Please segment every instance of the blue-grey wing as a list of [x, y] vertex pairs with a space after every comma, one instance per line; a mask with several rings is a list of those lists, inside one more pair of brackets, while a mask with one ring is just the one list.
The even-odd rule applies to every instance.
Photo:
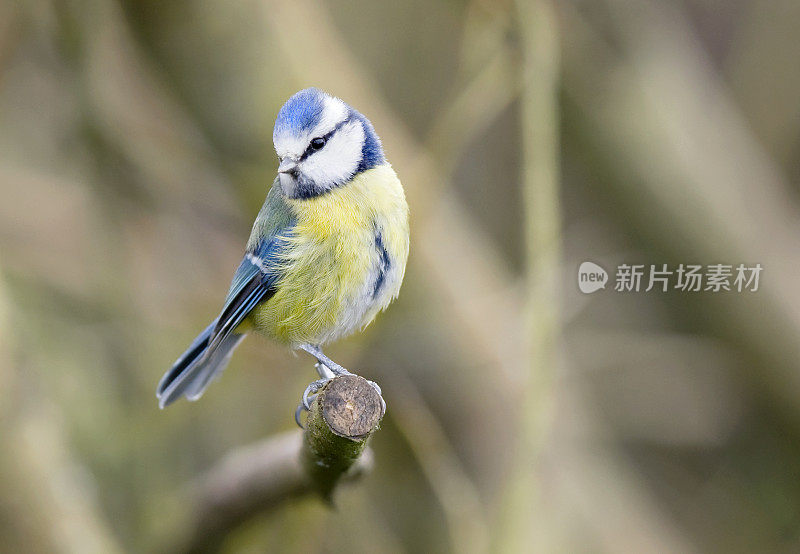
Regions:
[[282, 251], [288, 247], [288, 239], [291, 235], [294, 222], [290, 212], [284, 201], [277, 184], [274, 184], [257, 218], [247, 247], [247, 251], [234, 276], [225, 304], [209, 339], [209, 350], [221, 342], [233, 332], [259, 303], [269, 300], [275, 292], [275, 285], [281, 275], [280, 260]]

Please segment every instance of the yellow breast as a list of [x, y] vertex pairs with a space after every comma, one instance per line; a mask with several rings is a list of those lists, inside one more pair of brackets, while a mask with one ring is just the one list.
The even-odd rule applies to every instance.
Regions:
[[256, 330], [283, 342], [291, 344], [307, 343], [324, 344], [351, 333], [367, 324], [397, 296], [405, 269], [408, 252], [408, 209], [401, 184], [390, 165], [386, 164], [360, 173], [348, 183], [319, 196], [308, 199], [285, 199], [296, 220], [288, 249], [281, 255], [282, 276], [277, 283], [275, 296], [252, 311], [251, 320]]

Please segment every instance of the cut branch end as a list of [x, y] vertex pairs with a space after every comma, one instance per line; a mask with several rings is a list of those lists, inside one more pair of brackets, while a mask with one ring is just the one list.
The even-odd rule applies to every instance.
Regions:
[[323, 497], [329, 500], [334, 489], [339, 480], [350, 468], [363, 452], [370, 436], [378, 428], [382, 415], [382, 400], [376, 389], [364, 378], [354, 375], [343, 375], [333, 379], [320, 391], [312, 404], [307, 420], [302, 453], [303, 466], [313, 485]]

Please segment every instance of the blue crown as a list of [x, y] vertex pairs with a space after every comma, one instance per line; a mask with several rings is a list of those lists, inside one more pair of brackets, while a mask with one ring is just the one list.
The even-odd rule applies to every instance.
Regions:
[[312, 128], [319, 122], [323, 114], [325, 93], [317, 88], [308, 88], [295, 93], [282, 107], [277, 116], [274, 129], [274, 137], [286, 132], [297, 135]]

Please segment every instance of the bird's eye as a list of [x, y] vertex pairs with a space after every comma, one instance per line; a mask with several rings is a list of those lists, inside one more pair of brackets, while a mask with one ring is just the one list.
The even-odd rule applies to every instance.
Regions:
[[325, 144], [325, 139], [321, 137], [318, 137], [311, 140], [310, 145], [313, 150], [318, 150], [322, 148]]

